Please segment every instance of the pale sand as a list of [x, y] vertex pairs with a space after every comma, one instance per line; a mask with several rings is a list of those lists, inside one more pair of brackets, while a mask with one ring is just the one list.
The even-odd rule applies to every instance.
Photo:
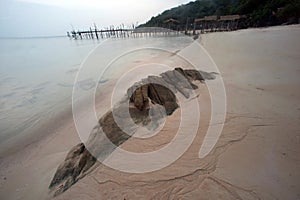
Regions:
[[[228, 105], [226, 122], [220, 139], [213, 152], [203, 159], [198, 159], [198, 154], [210, 117], [210, 99], [205, 85], [201, 84], [197, 91], [201, 112], [200, 128], [193, 144], [183, 156], [172, 165], [159, 171], [145, 174], [129, 174], [116, 171], [99, 164], [93, 171], [56, 199], [139, 199], [144, 198], [167, 199], [300, 199], [300, 103], [299, 80], [300, 70], [300, 26], [286, 26], [263, 29], [252, 29], [226, 33], [215, 33], [202, 36], [201, 42], [209, 52], [219, 68], [225, 83]], [[80, 142], [70, 112], [68, 116], [61, 120], [62, 125], [49, 131], [48, 135], [18, 152], [1, 158], [0, 168], [1, 172], [0, 199], [38, 199], [49, 198], [47, 189], [56, 169], [72, 146]], [[172, 137], [179, 119], [180, 110], [177, 110], [167, 121], [163, 130], [164, 134], [153, 138], [150, 142], [136, 141], [131, 139], [123, 144], [123, 148], [135, 151], [148, 151], [159, 148], [166, 144]], [[97, 110], [106, 109], [110, 106], [102, 97], [102, 101], [97, 103]], [[185, 128], [188, 135], [189, 128]], [[107, 86], [108, 90], [113, 86]]]

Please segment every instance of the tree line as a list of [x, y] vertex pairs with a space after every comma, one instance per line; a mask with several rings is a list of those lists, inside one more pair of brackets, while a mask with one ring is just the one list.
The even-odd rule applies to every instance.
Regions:
[[300, 13], [300, 0], [197, 0], [165, 11], [157, 16], [153, 17], [147, 22], [144, 24], [140, 25], [140, 27], [166, 27], [165, 21], [169, 19], [177, 20], [180, 25], [183, 26], [186, 24], [194, 22], [194, 19], [201, 18], [207, 16], [216, 15], [220, 16], [225, 15], [233, 15], [238, 14], [247, 16], [246, 27], [259, 27], [276, 25], [283, 24], [288, 24], [299, 23]]

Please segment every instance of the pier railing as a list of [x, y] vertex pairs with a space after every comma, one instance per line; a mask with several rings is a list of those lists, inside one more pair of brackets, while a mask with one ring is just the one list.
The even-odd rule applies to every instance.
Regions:
[[118, 38], [135, 37], [156, 36], [174, 36], [179, 35], [184, 33], [180, 31], [174, 31], [169, 29], [157, 27], [143, 27], [145, 28], [125, 29], [113, 29], [99, 30], [90, 28], [90, 30], [84, 31], [75, 31], [67, 32], [68, 37], [72, 38], [73, 39], [95, 39], [114, 38]]

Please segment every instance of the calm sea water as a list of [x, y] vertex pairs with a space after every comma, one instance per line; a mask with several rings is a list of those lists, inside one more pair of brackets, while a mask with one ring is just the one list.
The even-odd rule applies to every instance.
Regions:
[[[29, 130], [45, 121], [58, 113], [71, 104], [72, 100], [72, 91], [76, 75], [84, 59], [88, 56], [90, 52], [96, 48], [93, 58], [89, 60], [94, 67], [89, 70], [85, 79], [81, 81], [81, 86], [83, 90], [89, 90], [93, 85], [97, 84], [95, 73], [99, 68], [104, 67], [105, 60], [114, 59], [109, 57], [118, 51], [122, 53], [121, 48], [131, 50], [142, 48], [147, 44], [152, 44], [156, 43], [156, 46], [171, 51], [176, 51], [191, 43], [191, 39], [181, 38], [154, 38], [112, 39], [108, 41], [86, 40], [71, 40], [65, 37], [58, 38], [43, 38], [21, 39], [0, 39], [0, 145], [4, 142]], [[156, 56], [161, 52], [154, 53], [153, 50], [144, 50], [131, 54], [140, 58]], [[138, 61], [127, 57], [114, 68], [111, 73], [107, 73], [106, 79], [111, 78], [113, 72], [118, 70], [118, 66], [125, 66], [130, 59], [133, 63]], [[98, 48], [101, 42], [102, 47]], [[98, 59], [101, 62], [94, 61]]]
[[21, 39], [0, 39], [0, 143], [4, 142], [8, 139], [21, 133], [45, 119], [55, 114], [58, 109], [67, 105], [70, 100], [72, 90], [72, 86], [77, 71], [82, 61], [87, 55], [92, 50], [98, 45], [99, 41], [93, 40], [71, 40], [62, 36], [61, 38], [43, 38]]

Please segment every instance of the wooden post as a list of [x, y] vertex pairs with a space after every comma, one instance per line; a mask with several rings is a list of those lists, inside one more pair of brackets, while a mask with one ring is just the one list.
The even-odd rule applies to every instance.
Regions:
[[94, 22], [95, 32], [95, 34], [98, 41], [99, 37], [98, 39], [97, 27], [95, 23]]
[[188, 22], [189, 18], [187, 18], [186, 23], [185, 31], [185, 35], [187, 35], [188, 29]]
[[194, 19], [193, 31], [193, 35], [196, 35], [196, 29], [195, 31], [196, 27], [196, 23]]
[[92, 28], [90, 26], [90, 34], [92, 39], [94, 39], [93, 34]]
[[74, 31], [72, 31], [72, 37], [75, 39], [77, 39], [76, 32]]

